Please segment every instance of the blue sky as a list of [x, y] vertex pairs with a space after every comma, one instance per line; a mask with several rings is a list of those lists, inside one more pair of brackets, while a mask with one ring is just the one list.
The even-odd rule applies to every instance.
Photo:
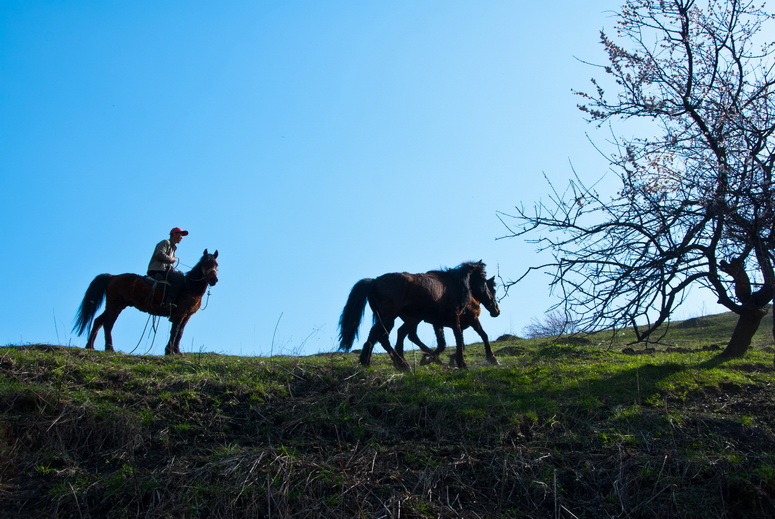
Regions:
[[[337, 349], [337, 320], [352, 285], [359, 279], [397, 271], [422, 272], [482, 258], [490, 274], [513, 280], [538, 261], [534, 246], [515, 239], [497, 240], [506, 233], [496, 214], [547, 196], [543, 174], [560, 183], [571, 174], [571, 163], [585, 179], [604, 176], [606, 164], [588, 142], [585, 132], [602, 144], [605, 137], [583, 121], [571, 89], [585, 89], [596, 71], [575, 58], [602, 63], [599, 30], [613, 27], [617, 1], [561, 2], [421, 0], [403, 1], [65, 1], [3, 0], [0, 6], [0, 218], [5, 252], [0, 260], [4, 279], [0, 315], [0, 344], [51, 343], [83, 346], [85, 340], [70, 333], [73, 318], [88, 283], [99, 273], [145, 272], [153, 246], [177, 225], [190, 231], [177, 250], [183, 265], [194, 265], [205, 248], [220, 251], [220, 283], [212, 289], [208, 307], [191, 319], [180, 348], [240, 355], [309, 354]], [[535, 274], [509, 292], [498, 319], [482, 318], [491, 339], [505, 333], [517, 334], [551, 305], [547, 275]], [[115, 348], [125, 352], [162, 354], [170, 326], [163, 320], [156, 337], [142, 333], [148, 316], [130, 308], [121, 315], [114, 330]], [[711, 311], [699, 300], [687, 315]], [[428, 324], [421, 335], [432, 340]], [[479, 340], [469, 329], [467, 342]]]

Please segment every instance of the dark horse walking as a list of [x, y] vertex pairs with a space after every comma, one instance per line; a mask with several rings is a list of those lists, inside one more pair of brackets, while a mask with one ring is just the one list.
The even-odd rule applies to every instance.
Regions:
[[[427, 360], [431, 362], [438, 362], [440, 354], [446, 349], [446, 343], [443, 327], [454, 327], [454, 322], [445, 322], [440, 325], [434, 323], [434, 330], [437, 341], [437, 348], [432, 350], [421, 341], [417, 335], [417, 327], [420, 322], [413, 320], [407, 320], [404, 324], [398, 328], [398, 335], [395, 349], [399, 355], [403, 357], [403, 342], [407, 336], [414, 343], [419, 346], [421, 350], [427, 354]], [[484, 344], [487, 360], [490, 364], [499, 365], [498, 361], [491, 349], [488, 337], [479, 320], [481, 313], [481, 305], [473, 297], [461, 315], [460, 320], [461, 330], [471, 327], [477, 332]], [[487, 280], [487, 285], [494, 298], [496, 289], [494, 276]]]
[[[144, 276], [133, 274], [123, 274], [119, 275], [103, 274], [97, 276], [89, 285], [79, 309], [73, 331], [80, 335], [93, 323], [85, 349], [93, 349], [96, 336], [100, 328], [104, 326], [105, 344], [105, 351], [114, 351], [111, 332], [114, 324], [120, 313], [128, 306], [132, 306], [144, 312], [159, 316], [168, 316], [172, 324], [169, 341], [165, 348], [165, 355], [180, 354], [179, 344], [185, 327], [189, 319], [200, 307], [202, 297], [209, 286], [217, 284], [218, 250], [211, 254], [205, 249], [202, 258], [185, 276], [185, 281], [175, 301], [173, 309], [164, 306], [164, 289], [154, 287], [153, 281]], [[94, 316], [102, 304], [103, 300], [107, 301], [105, 311], [94, 320]]]
[[392, 273], [385, 274], [375, 279], [363, 279], [354, 285], [340, 318], [340, 350], [350, 351], [356, 338], [367, 300], [374, 315], [374, 323], [360, 355], [360, 363], [368, 367], [375, 342], [380, 342], [388, 353], [395, 366], [400, 369], [408, 369], [409, 365], [402, 356], [391, 347], [388, 337], [398, 316], [406, 322], [418, 323], [423, 320], [439, 326], [451, 323], [455, 336], [457, 348], [456, 353], [457, 367], [465, 367], [463, 356], [463, 338], [460, 318], [472, 298], [482, 303], [496, 317], [499, 313], [497, 303], [487, 284], [485, 265], [481, 261], [464, 263], [453, 269], [429, 272], [424, 274]]

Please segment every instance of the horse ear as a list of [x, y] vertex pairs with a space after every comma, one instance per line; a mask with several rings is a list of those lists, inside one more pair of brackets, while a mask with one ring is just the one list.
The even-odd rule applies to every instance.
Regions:
[[205, 249], [203, 253], [203, 256], [205, 256], [209, 254], [207, 249]]
[[492, 276], [488, 281], [489, 282], [494, 283], [495, 277], [496, 276]]
[[218, 256], [218, 250], [216, 250], [213, 255], [213, 259], [216, 259]]

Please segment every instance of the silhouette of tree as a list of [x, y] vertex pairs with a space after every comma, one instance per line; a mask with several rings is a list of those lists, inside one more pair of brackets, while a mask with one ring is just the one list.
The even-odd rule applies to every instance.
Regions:
[[[611, 125], [613, 150], [608, 159], [622, 185], [616, 194], [605, 198], [574, 175], [566, 190], [551, 189], [549, 200], [501, 217], [512, 235], [535, 240], [540, 250], [552, 252], [552, 261], [529, 268], [547, 270], [552, 274], [552, 290], [562, 296], [567, 313], [580, 317], [577, 324], [585, 329], [634, 325], [638, 342], [648, 340], [687, 296], [689, 288], [699, 286], [712, 290], [722, 305], [740, 316], [724, 354], [730, 356], [744, 355], [775, 293], [775, 203], [773, 199], [773, 164], [775, 160], [775, 78], [772, 43], [763, 40], [763, 29], [773, 17], [748, 0], [627, 0], [618, 14], [614, 37], [603, 31], [600, 38], [609, 62], [601, 68], [601, 78], [593, 79], [591, 92], [575, 92], [582, 98], [581, 110], [598, 126]], [[653, 135], [630, 138], [615, 134], [615, 124], [640, 130], [645, 126]]]

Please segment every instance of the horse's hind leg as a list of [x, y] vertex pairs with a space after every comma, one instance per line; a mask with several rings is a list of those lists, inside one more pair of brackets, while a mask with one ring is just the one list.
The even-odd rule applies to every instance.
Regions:
[[419, 323], [414, 321], [406, 321], [397, 329], [397, 340], [395, 350], [403, 359], [404, 355], [403, 346], [406, 336], [424, 352], [430, 355], [434, 353], [432, 349], [427, 346], [421, 341], [417, 335], [417, 327]]
[[398, 328], [397, 333], [397, 339], [396, 343], [395, 350], [401, 357], [404, 357], [403, 347], [405, 338], [406, 338], [408, 331], [409, 324], [405, 322], [403, 325]]
[[96, 332], [101, 325], [103, 327], [105, 340], [105, 352], [114, 352], [112, 337], [112, 329], [118, 317], [126, 305], [112, 298], [108, 294], [105, 310], [95, 321], [90, 341], [93, 348]]
[[[421, 366], [433, 362], [438, 363], [439, 361], [436, 351], [424, 344], [417, 334], [417, 327], [419, 323], [415, 322], [410, 327], [408, 322], [404, 326], [408, 327], [408, 338], [422, 350], [425, 354], [421, 362]], [[399, 339], [400, 335], [402, 326], [399, 330]], [[398, 343], [396, 348], [398, 351]]]
[[399, 355], [391, 346], [389, 340], [389, 335], [385, 334], [380, 341], [380, 342], [390, 357], [395, 367], [401, 370], [409, 370], [410, 367], [406, 360]]
[[94, 319], [92, 326], [87, 342], [85, 349], [93, 350], [96, 337], [99, 331], [102, 327], [104, 322], [105, 317], [105, 313], [104, 313]]
[[120, 310], [117, 312], [113, 311], [108, 313], [107, 309], [103, 315], [104, 317], [104, 321], [103, 328], [104, 326], [105, 344], [105, 352], [113, 352], [114, 350], [112, 338], [112, 329], [118, 317]]
[[391, 319], [384, 319], [374, 324], [370, 331], [368, 339], [361, 356], [361, 363], [368, 366], [368, 362], [364, 363], [364, 356], [369, 346], [367, 358], [370, 358], [371, 350], [375, 342], [379, 341], [387, 352], [396, 368], [403, 370], [408, 370], [410, 366], [391, 346], [389, 340], [389, 334], [393, 326], [395, 318]]
[[370, 364], [370, 359], [374, 344], [371, 340], [367, 340], [362, 349], [359, 358], [359, 362], [364, 366], [368, 367]]

